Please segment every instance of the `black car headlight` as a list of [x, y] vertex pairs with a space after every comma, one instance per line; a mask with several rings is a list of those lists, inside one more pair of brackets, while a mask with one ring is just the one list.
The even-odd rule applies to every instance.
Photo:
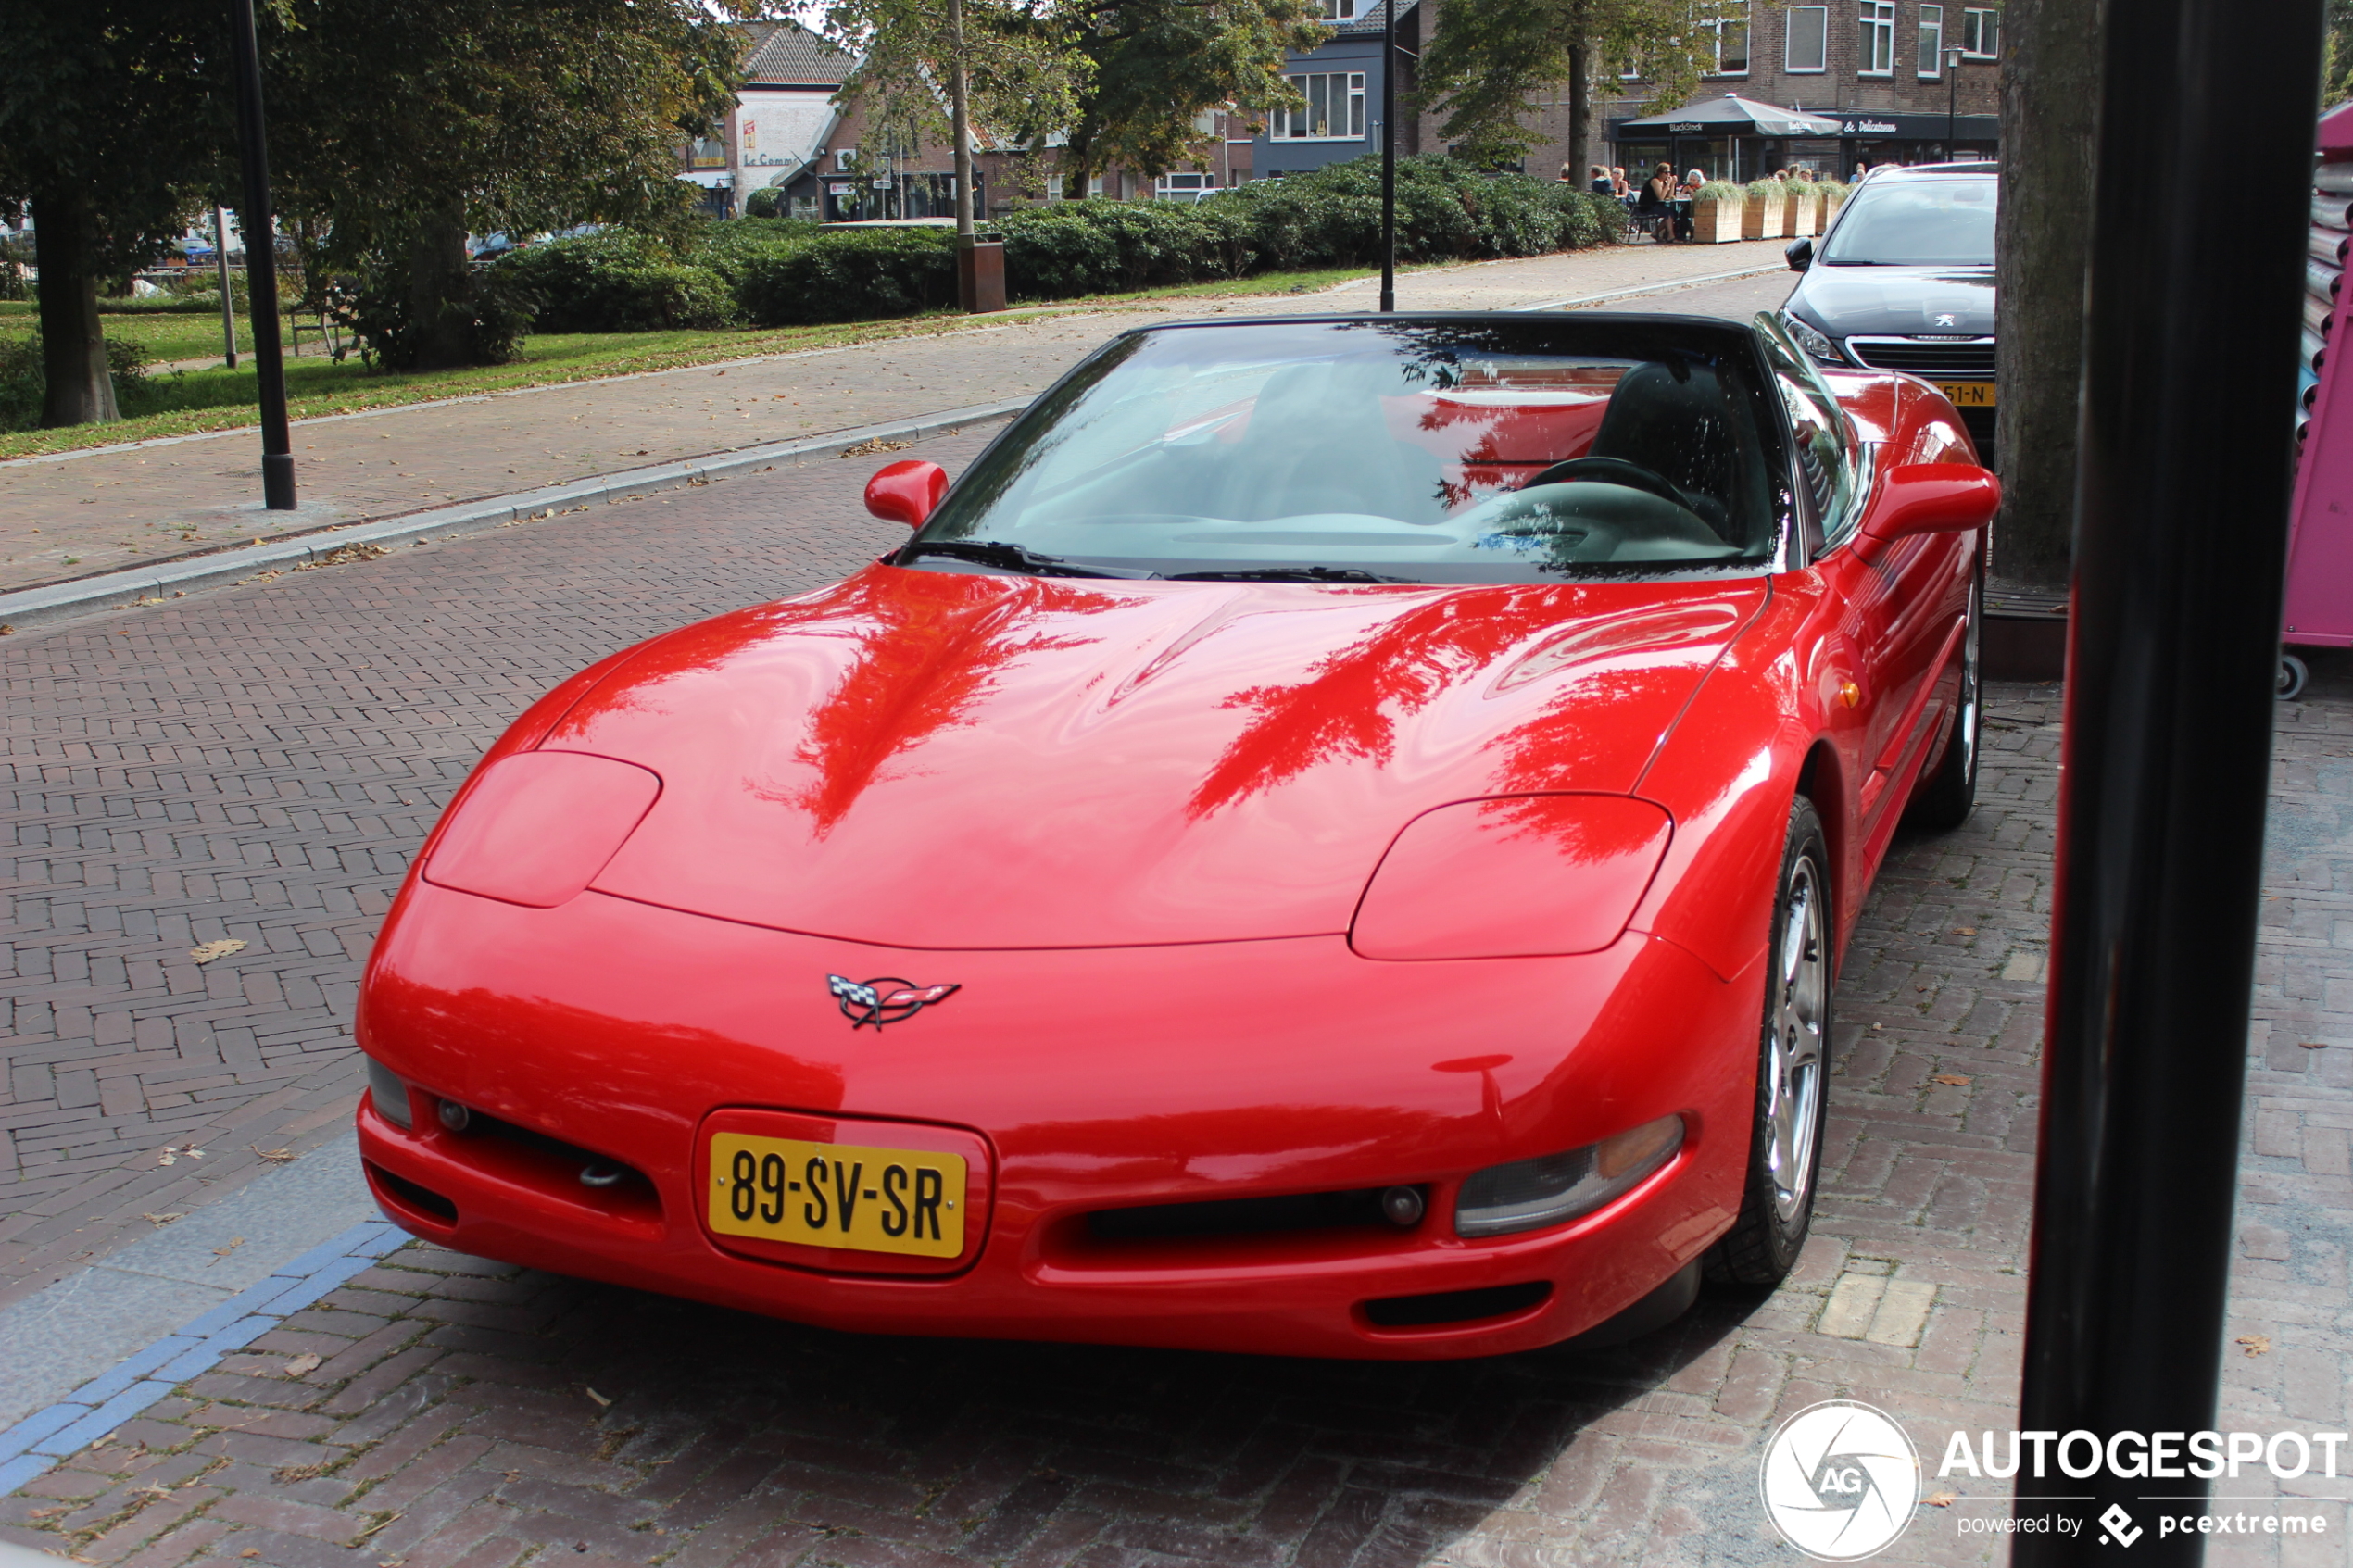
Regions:
[[414, 1116], [408, 1085], [387, 1067], [371, 1057], [364, 1057], [372, 1102], [377, 1114], [404, 1130], [411, 1129]]
[[1848, 363], [1829, 337], [1821, 332], [1792, 312], [1783, 310], [1779, 317], [1792, 337], [1805, 351], [1824, 363], [1843, 366]]
[[1468, 1177], [1458, 1193], [1455, 1219], [1456, 1235], [1468, 1238], [1508, 1235], [1558, 1224], [1600, 1208], [1629, 1191], [1673, 1158], [1684, 1140], [1684, 1122], [1680, 1115], [1668, 1115], [1593, 1144], [1562, 1153], [1487, 1168]]

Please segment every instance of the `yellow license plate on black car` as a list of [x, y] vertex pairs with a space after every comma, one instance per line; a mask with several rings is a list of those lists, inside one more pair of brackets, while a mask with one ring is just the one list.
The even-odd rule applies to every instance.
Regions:
[[1990, 381], [1979, 382], [1941, 382], [1937, 383], [1944, 394], [1957, 408], [1993, 408], [1996, 406], [1996, 383]]
[[960, 1257], [964, 1248], [967, 1170], [963, 1155], [792, 1140], [724, 1132], [711, 1137], [709, 1224], [713, 1232], [805, 1246], [945, 1258]]

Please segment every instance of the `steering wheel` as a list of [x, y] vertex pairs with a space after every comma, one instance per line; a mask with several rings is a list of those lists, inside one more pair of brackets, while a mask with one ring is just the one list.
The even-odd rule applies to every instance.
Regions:
[[1691, 502], [1670, 481], [1642, 466], [1622, 458], [1604, 457], [1586, 457], [1559, 462], [1536, 474], [1519, 488], [1528, 489], [1543, 484], [1585, 481], [1615, 484], [1644, 491], [1691, 511]]

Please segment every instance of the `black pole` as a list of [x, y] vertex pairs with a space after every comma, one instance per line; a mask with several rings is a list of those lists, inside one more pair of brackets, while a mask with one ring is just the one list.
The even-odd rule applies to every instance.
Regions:
[[1947, 135], [1944, 146], [1944, 157], [1946, 162], [1957, 161], [1955, 140], [1957, 123], [1957, 98], [1959, 51], [1947, 51], [1945, 60], [1948, 87], [1948, 114]]
[[1381, 124], [1382, 150], [1382, 269], [1378, 309], [1385, 314], [1395, 311], [1395, 116], [1394, 67], [1396, 55], [1395, 13], [1398, 0], [1383, 0], [1383, 50]]
[[214, 205], [213, 219], [217, 274], [220, 291], [225, 364], [227, 369], [234, 370], [237, 366], [233, 293], [226, 250], [226, 232], [225, 216], [220, 207]]
[[252, 0], [232, 0], [241, 149], [245, 194], [239, 216], [246, 245], [251, 320], [263, 441], [262, 470], [265, 508], [273, 510], [292, 510], [297, 502], [287, 412], [278, 318], [273, 219], [270, 194], [260, 75]]
[[[2021, 1430], [2050, 1434], [2199, 1433], [2215, 1423], [2257, 922], [2294, 434], [2295, 393], [2322, 15], [2322, 0], [2141, 0], [2106, 31], [2089, 271], [2053, 946], [2021, 1400]], [[2087, 1563], [2114, 1557], [2108, 1537], [2137, 1541], [2134, 1562], [2197, 1563], [2203, 1535], [2158, 1532], [2158, 1512], [2188, 1512], [2210, 1486], [2176, 1455], [2181, 1478], [2069, 1477], [2051, 1455], [2039, 1479], [2022, 1463], [2014, 1484], [2020, 1515], [2075, 1515], [2078, 1533], [2018, 1533], [2013, 1564]], [[2241, 222], [2214, 224], [2206, 191], [2233, 188]], [[2220, 364], [2246, 396], [2214, 398], [2209, 377]]]

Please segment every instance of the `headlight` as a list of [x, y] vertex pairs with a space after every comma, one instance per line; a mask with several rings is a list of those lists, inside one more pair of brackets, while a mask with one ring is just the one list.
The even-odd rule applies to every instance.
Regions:
[[1353, 922], [1350, 943], [1360, 956], [1382, 960], [1563, 955], [1600, 951], [1617, 940], [1641, 901], [1668, 846], [1672, 821], [1663, 808], [1630, 797], [1564, 794], [1513, 797], [1457, 803], [1428, 810], [1407, 824], [1378, 865]]
[[1779, 318], [1799, 346], [1818, 359], [1831, 365], [1846, 366], [1848, 362], [1828, 336], [1793, 313], [1783, 309]]
[[1669, 1115], [1594, 1144], [1562, 1153], [1484, 1169], [1465, 1181], [1457, 1198], [1455, 1230], [1461, 1237], [1481, 1237], [1513, 1234], [1558, 1224], [1597, 1209], [1624, 1195], [1672, 1159], [1683, 1142], [1684, 1123], [1680, 1115]]
[[371, 1057], [365, 1057], [365, 1061], [372, 1102], [378, 1114], [405, 1131], [412, 1127], [412, 1108], [408, 1085], [388, 1068]]
[[510, 755], [497, 761], [467, 791], [422, 870], [425, 882], [532, 908], [553, 908], [580, 894], [619, 849], [655, 802], [661, 781], [649, 770], [602, 757], [579, 753], [535, 751]]

